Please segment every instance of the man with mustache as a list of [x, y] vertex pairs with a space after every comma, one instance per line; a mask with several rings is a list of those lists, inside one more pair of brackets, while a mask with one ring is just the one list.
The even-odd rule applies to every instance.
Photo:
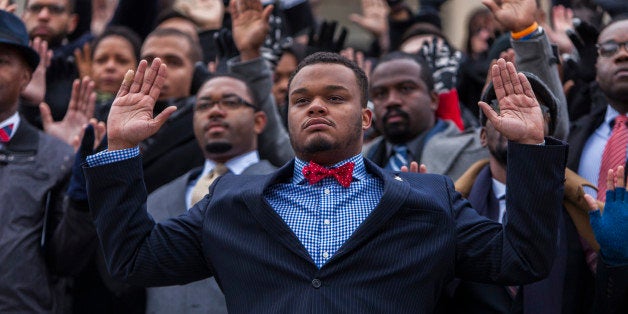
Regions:
[[412, 161], [425, 164], [429, 172], [448, 175], [455, 180], [475, 161], [489, 156], [479, 139], [479, 130], [461, 133], [454, 123], [436, 118], [435, 113], [438, 106], [438, 96], [434, 89], [434, 84], [429, 66], [421, 56], [408, 54], [401, 52], [394, 52], [382, 58], [373, 70], [371, 76], [370, 97], [375, 107], [375, 125], [384, 135], [364, 147], [365, 156], [380, 166], [393, 171], [399, 171], [402, 166], [407, 166]]
[[[266, 116], [254, 102], [251, 90], [246, 81], [235, 76], [222, 75], [214, 77], [204, 83], [197, 94], [193, 117], [193, 124], [195, 137], [205, 157], [204, 167], [195, 168], [184, 175], [161, 187], [149, 195], [147, 203], [151, 216], [158, 221], [163, 221], [183, 214], [205, 195], [211, 182], [223, 173], [239, 174], [265, 174], [274, 171], [275, 167], [265, 160], [260, 160], [257, 148], [257, 138], [266, 124]], [[212, 313], [226, 313], [225, 301], [221, 291], [213, 277], [204, 280], [193, 282], [186, 285], [151, 288], [147, 290], [147, 313], [186, 313], [192, 311], [202, 311]]]
[[[454, 190], [450, 180], [440, 175], [408, 173], [392, 174], [361, 156], [364, 130], [370, 127], [372, 114], [367, 107], [368, 85], [366, 74], [354, 63], [334, 53], [316, 53], [304, 59], [289, 82], [288, 126], [296, 158], [271, 175], [247, 176], [223, 175], [214, 182], [207, 195], [184, 215], [156, 224], [147, 213], [138, 143], [159, 129], [176, 108], [168, 107], [154, 118], [153, 107], [168, 70], [157, 58], [150, 67], [142, 60], [136, 73], [128, 72], [112, 108], [108, 122], [108, 151], [89, 156], [85, 170], [90, 204], [110, 270], [115, 276], [142, 286], [180, 284], [215, 276], [225, 295], [230, 313], [406, 313], [431, 313], [444, 285], [456, 275], [469, 279], [500, 283], [522, 283], [540, 279], [546, 275], [553, 259], [562, 190], [566, 146], [549, 138], [543, 138], [542, 114], [525, 77], [516, 74], [513, 65], [502, 60], [493, 68], [493, 78], [499, 88], [500, 115], [483, 103], [482, 109], [494, 125], [509, 139], [509, 180], [514, 186], [506, 192], [512, 203], [507, 228], [478, 215]], [[251, 1], [243, 10], [254, 11], [256, 7]]]

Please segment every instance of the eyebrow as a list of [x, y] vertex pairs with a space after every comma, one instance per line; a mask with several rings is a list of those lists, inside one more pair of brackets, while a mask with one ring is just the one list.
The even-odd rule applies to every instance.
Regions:
[[[234, 93], [225, 93], [221, 95], [221, 98], [231, 97], [234, 96], [239, 97], [243, 99], [245, 99], [245, 98]], [[206, 96], [201, 96], [203, 97], [198, 97], [198, 100], [212, 100], [212, 97]]]
[[[340, 90], [344, 91], [349, 92], [349, 89], [343, 86], [337, 85], [328, 85], [324, 87], [324, 90], [329, 92], [330, 91], [336, 91]], [[296, 94], [307, 93], [309, 89], [305, 88], [298, 88], [290, 93], [290, 95]]]

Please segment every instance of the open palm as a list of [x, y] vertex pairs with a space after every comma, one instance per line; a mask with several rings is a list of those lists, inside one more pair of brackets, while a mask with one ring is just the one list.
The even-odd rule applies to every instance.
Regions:
[[153, 118], [153, 109], [160, 93], [166, 77], [166, 65], [162, 63], [160, 59], [156, 57], [149, 68], [145, 60], [141, 61], [136, 72], [129, 70], [126, 74], [117, 96], [113, 103], [109, 114], [107, 127], [108, 137], [108, 150], [131, 148], [137, 146], [140, 142], [157, 132], [161, 126], [176, 109], [173, 105], [165, 109], [157, 116]]

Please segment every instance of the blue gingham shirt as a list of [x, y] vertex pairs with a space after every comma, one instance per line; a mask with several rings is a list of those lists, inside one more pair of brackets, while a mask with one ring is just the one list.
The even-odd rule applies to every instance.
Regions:
[[308, 163], [296, 157], [292, 182], [273, 185], [265, 194], [266, 199], [291, 229], [307, 250], [315, 264], [320, 268], [333, 256], [377, 205], [383, 193], [383, 181], [367, 173], [364, 164], [364, 159], [360, 154], [334, 165], [334, 168], [348, 162], [355, 162], [352, 184], [347, 188], [343, 188], [333, 177], [328, 177], [313, 185], [309, 185], [301, 170]]
[[[295, 157], [295, 164], [292, 182], [273, 185], [264, 195], [269, 203], [291, 229], [307, 250], [315, 264], [320, 268], [328, 261], [349, 238], [377, 205], [383, 194], [383, 180], [367, 173], [362, 155], [357, 155], [332, 166], [336, 167], [348, 162], [355, 162], [352, 184], [347, 188], [342, 187], [333, 177], [326, 178], [313, 185], [309, 185], [301, 170], [308, 163]], [[123, 160], [139, 155], [138, 147], [123, 150], [105, 151], [87, 157], [87, 164], [91, 167]]]

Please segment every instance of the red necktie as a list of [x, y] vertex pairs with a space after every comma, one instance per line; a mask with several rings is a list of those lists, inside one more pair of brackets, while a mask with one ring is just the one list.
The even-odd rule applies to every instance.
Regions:
[[615, 172], [618, 166], [626, 164], [626, 150], [628, 143], [628, 128], [626, 124], [628, 121], [628, 117], [621, 115], [615, 118], [615, 123], [610, 137], [605, 147], [602, 157], [598, 182], [598, 190], [597, 199], [603, 202], [605, 201], [606, 193], [606, 183], [608, 170], [612, 168]]
[[0, 129], [0, 142], [3, 143], [8, 143], [11, 138], [10, 136], [12, 132], [14, 125], [15, 124], [10, 124]]
[[338, 181], [340, 185], [346, 188], [349, 187], [352, 180], [352, 174], [355, 164], [352, 162], [348, 162], [343, 165], [336, 168], [330, 169], [324, 167], [311, 161], [309, 164], [302, 168], [302, 172], [305, 177], [308, 181], [310, 185], [314, 184], [327, 177], [334, 177]]

